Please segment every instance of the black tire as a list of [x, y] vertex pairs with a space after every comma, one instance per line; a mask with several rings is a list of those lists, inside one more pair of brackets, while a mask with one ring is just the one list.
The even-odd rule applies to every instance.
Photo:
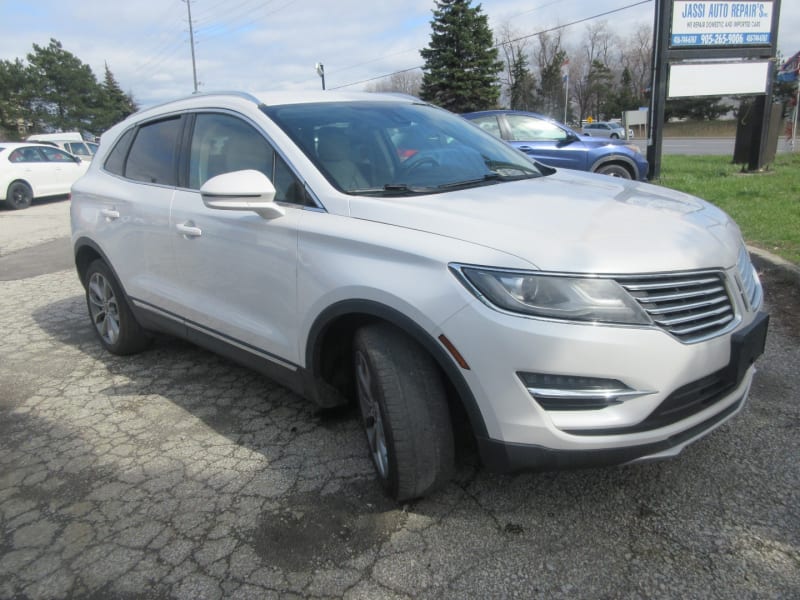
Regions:
[[610, 136], [611, 139], [619, 139], [619, 136], [617, 134], [613, 134], [613, 132]]
[[603, 165], [596, 169], [594, 173], [631, 180], [633, 178], [633, 174], [628, 168], [621, 164], [617, 163], [612, 163]]
[[6, 207], [12, 210], [24, 209], [31, 205], [33, 198], [33, 193], [31, 188], [25, 181], [14, 181], [8, 187], [4, 203]]
[[454, 463], [454, 442], [445, 389], [441, 376], [433, 360], [422, 347], [397, 328], [387, 324], [377, 324], [364, 327], [357, 331], [354, 341], [354, 358], [357, 395], [370, 452], [378, 477], [388, 494], [400, 502], [421, 497], [432, 492], [450, 479]]
[[103, 346], [110, 352], [117, 355], [128, 355], [142, 351], [150, 344], [150, 337], [136, 320], [119, 285], [109, 267], [100, 258], [90, 264], [85, 275], [85, 285], [87, 306], [94, 330]]

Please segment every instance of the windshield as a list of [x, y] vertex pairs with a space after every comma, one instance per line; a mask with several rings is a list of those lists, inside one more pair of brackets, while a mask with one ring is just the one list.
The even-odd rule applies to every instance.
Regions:
[[522, 154], [456, 115], [430, 105], [380, 101], [317, 103], [263, 107], [265, 112], [300, 148], [334, 186], [348, 194], [395, 195], [438, 192], [461, 187], [488, 185], [502, 181], [536, 177], [543, 173]]

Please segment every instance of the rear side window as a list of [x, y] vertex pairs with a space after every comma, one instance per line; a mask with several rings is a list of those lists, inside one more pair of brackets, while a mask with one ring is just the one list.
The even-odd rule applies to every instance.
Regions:
[[177, 185], [177, 168], [176, 161], [178, 142], [181, 129], [181, 121], [180, 117], [173, 118], [143, 125], [139, 128], [130, 150], [124, 174], [128, 178], [143, 182], [174, 186]]

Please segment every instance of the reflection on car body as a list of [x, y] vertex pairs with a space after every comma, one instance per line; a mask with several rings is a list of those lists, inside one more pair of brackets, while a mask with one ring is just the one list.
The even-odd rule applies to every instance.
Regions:
[[648, 164], [638, 146], [615, 140], [597, 140], [581, 136], [566, 126], [536, 113], [510, 110], [493, 110], [462, 114], [463, 117], [477, 124], [480, 128], [505, 141], [540, 162], [556, 167], [575, 169], [629, 179], [645, 180], [648, 173]]

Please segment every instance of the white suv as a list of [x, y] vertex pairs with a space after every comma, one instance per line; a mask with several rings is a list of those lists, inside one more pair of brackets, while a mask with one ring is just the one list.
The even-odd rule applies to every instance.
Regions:
[[92, 324], [103, 346], [117, 355], [144, 350], [153, 331], [175, 334], [252, 366], [325, 407], [358, 401], [376, 474], [391, 496], [401, 500], [422, 496], [447, 481], [456, 456], [452, 416], [465, 414], [484, 463], [502, 471], [623, 463], [673, 455], [742, 409], [766, 338], [768, 316], [760, 311], [762, 292], [736, 224], [720, 210], [697, 198], [647, 184], [542, 166], [460, 117], [413, 99], [389, 95], [320, 93], [197, 95], [137, 113], [107, 132], [86, 176], [74, 184], [71, 216], [75, 257]]

